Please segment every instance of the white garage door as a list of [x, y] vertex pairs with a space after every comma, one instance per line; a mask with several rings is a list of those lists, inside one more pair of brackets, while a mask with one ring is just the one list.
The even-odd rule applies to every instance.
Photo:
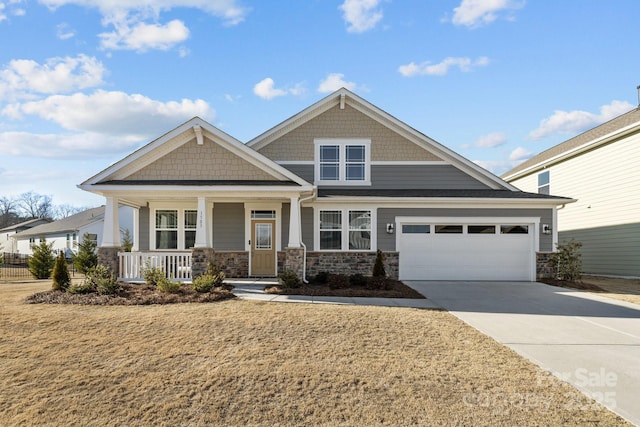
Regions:
[[517, 280], [528, 281], [535, 280], [535, 223], [518, 223], [492, 222], [477, 223], [435, 222], [427, 220], [413, 219], [398, 223], [397, 244], [400, 255], [399, 275], [401, 280]]

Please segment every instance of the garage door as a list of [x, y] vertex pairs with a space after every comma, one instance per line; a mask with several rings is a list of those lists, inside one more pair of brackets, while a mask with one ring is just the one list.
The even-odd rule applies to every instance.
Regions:
[[400, 253], [400, 279], [405, 280], [517, 280], [528, 281], [535, 280], [535, 238], [535, 223], [518, 223], [493, 222], [475, 223], [435, 222], [424, 219], [413, 219], [398, 223], [397, 246]]

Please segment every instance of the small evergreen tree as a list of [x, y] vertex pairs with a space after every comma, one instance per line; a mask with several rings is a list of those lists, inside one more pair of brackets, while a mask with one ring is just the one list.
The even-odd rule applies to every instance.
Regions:
[[385, 268], [383, 262], [383, 255], [380, 249], [378, 249], [377, 252], [372, 275], [374, 277], [386, 277], [386, 273]]
[[74, 259], [74, 266], [80, 273], [85, 274], [91, 269], [98, 265], [98, 258], [96, 252], [96, 243], [88, 238], [90, 237], [86, 232], [83, 236], [82, 242], [78, 244], [78, 252]]
[[557, 277], [560, 280], [575, 282], [580, 280], [582, 265], [580, 250], [583, 244], [572, 239], [564, 244], [559, 244], [557, 247], [557, 252], [552, 255], [551, 262], [556, 271]]
[[63, 252], [61, 251], [55, 262], [53, 270], [53, 282], [52, 289], [57, 290], [66, 291], [71, 283], [71, 281], [66, 261]]
[[133, 242], [129, 229], [125, 229], [123, 233], [122, 245], [124, 253], [125, 252], [132, 252]]
[[28, 264], [30, 273], [37, 279], [46, 279], [50, 278], [55, 262], [55, 257], [52, 250], [53, 243], [49, 244], [43, 239], [40, 244], [33, 247], [33, 253], [29, 259]]

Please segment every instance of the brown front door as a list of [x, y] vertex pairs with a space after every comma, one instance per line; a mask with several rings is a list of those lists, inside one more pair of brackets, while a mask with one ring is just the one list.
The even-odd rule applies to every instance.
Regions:
[[252, 220], [251, 245], [251, 275], [256, 276], [276, 276], [276, 246], [274, 237], [275, 235], [275, 220], [260, 219], [262, 220]]

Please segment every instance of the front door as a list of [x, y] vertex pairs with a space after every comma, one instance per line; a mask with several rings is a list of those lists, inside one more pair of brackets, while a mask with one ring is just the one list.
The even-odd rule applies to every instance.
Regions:
[[276, 250], [274, 238], [275, 220], [268, 220], [263, 219], [252, 221], [251, 247], [251, 275], [256, 276], [276, 276]]

